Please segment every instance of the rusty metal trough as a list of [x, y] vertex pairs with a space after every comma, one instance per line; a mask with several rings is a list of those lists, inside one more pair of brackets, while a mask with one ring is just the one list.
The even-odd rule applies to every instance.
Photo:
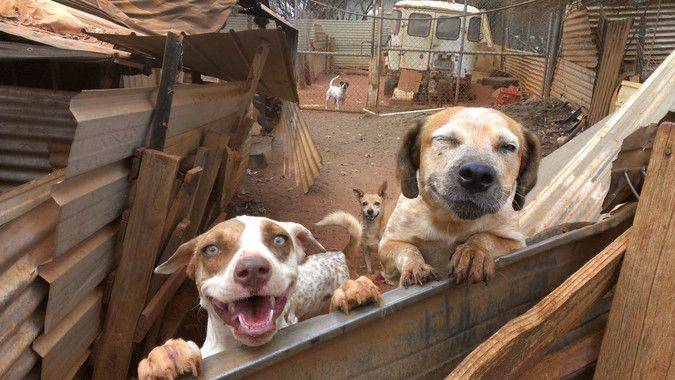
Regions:
[[[259, 348], [237, 348], [205, 359], [202, 379], [268, 378], [438, 378], [446, 375], [470, 352], [508, 321], [524, 312], [555, 288], [631, 225], [635, 209], [633, 204], [624, 206], [603, 221], [546, 239], [497, 260], [498, 273], [495, 281], [489, 285], [455, 285], [447, 280], [434, 282], [421, 287], [400, 288], [387, 292], [381, 305], [357, 309], [349, 315], [334, 313], [318, 316], [280, 331], [271, 343]], [[590, 309], [558, 344], [563, 344], [605, 323], [611, 299], [609, 294]]]

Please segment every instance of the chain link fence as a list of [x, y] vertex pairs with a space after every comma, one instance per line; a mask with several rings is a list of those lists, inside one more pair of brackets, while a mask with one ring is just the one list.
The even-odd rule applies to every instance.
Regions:
[[[546, 56], [553, 27], [553, 9], [536, 6], [512, 8], [500, 11], [486, 12], [467, 4], [453, 3], [436, 3], [432, 7], [422, 2], [402, 1], [395, 4], [390, 15], [396, 20], [391, 24], [382, 51], [382, 59], [378, 108], [388, 110], [440, 107], [451, 105], [486, 105], [494, 102], [500, 93], [499, 88], [515, 87], [506, 91], [507, 96], [521, 97], [530, 93], [540, 97], [545, 79]], [[507, 74], [525, 74], [528, 83], [519, 83], [513, 78], [507, 78]]]

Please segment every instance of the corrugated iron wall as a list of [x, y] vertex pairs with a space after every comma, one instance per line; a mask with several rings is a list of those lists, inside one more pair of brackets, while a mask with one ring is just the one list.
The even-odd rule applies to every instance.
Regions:
[[[505, 56], [505, 71], [518, 78], [525, 90], [534, 95], [538, 96], [542, 96], [542, 84], [544, 76], [545, 66], [545, 58], [541, 57], [523, 56]], [[510, 52], [517, 52], [519, 51], [508, 49], [506, 50]]]
[[654, 4], [634, 6], [604, 6], [595, 5], [587, 7], [591, 26], [593, 28], [597, 27], [601, 12], [608, 18], [634, 17], [634, 21], [629, 34], [629, 42], [625, 62], [631, 63], [635, 61], [636, 57], [636, 49], [638, 40], [637, 33], [640, 15], [644, 14], [646, 19], [645, 58], [651, 58], [651, 62], [645, 62], [650, 66], [655, 66], [661, 63], [675, 48], [675, 3], [658, 2], [658, 4]]
[[0, 193], [18, 185], [46, 175], [56, 168], [65, 167], [76, 126], [76, 122], [69, 110], [69, 102], [76, 92], [55, 91], [22, 87], [0, 86]]
[[593, 70], [597, 66], [598, 58], [598, 52], [593, 33], [590, 24], [587, 10], [582, 7], [578, 8], [568, 8], [564, 23], [560, 56], [571, 62]]
[[595, 78], [595, 71], [569, 61], [563, 58], [559, 58], [556, 66], [551, 89], [551, 95], [563, 100], [569, 101], [590, 110], [591, 100]]

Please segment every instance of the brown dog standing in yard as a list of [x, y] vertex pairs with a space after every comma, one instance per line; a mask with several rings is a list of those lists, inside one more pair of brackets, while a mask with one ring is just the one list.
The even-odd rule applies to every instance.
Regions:
[[536, 135], [524, 129], [521, 125], [497, 110], [485, 108], [451, 107], [431, 116], [424, 122], [418, 122], [405, 134], [398, 155], [398, 173], [402, 193], [388, 222], [379, 247], [379, 255], [387, 282], [398, 282], [400, 286], [425, 283], [442, 273], [454, 276], [457, 283], [467, 281], [474, 283], [493, 280], [495, 269], [494, 258], [525, 246], [525, 240], [518, 227], [518, 210], [522, 209], [526, 194], [535, 186], [540, 155], [540, 145]]
[[359, 203], [361, 208], [362, 241], [361, 252], [365, 261], [368, 272], [373, 273], [371, 261], [372, 256], [377, 257], [378, 246], [386, 225], [385, 204], [387, 183], [385, 180], [380, 186], [377, 193], [365, 193], [361, 190], [357, 188], [352, 189]]

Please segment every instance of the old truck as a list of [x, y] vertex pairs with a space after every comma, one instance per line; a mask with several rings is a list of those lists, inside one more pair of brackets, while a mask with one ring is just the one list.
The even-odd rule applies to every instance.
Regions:
[[466, 6], [466, 13], [477, 15], [464, 17], [464, 4], [429, 0], [404, 0], [396, 3], [393, 9], [393, 24], [390, 35], [387, 41], [385, 61], [386, 74], [385, 85], [385, 94], [398, 99], [411, 100], [415, 98], [426, 99], [426, 95], [440, 97], [449, 96], [446, 92], [451, 91], [453, 95], [457, 79], [461, 86], [468, 86], [470, 82], [476, 55], [470, 53], [475, 52], [483, 37], [482, 28], [482, 18], [479, 9], [471, 6]]

